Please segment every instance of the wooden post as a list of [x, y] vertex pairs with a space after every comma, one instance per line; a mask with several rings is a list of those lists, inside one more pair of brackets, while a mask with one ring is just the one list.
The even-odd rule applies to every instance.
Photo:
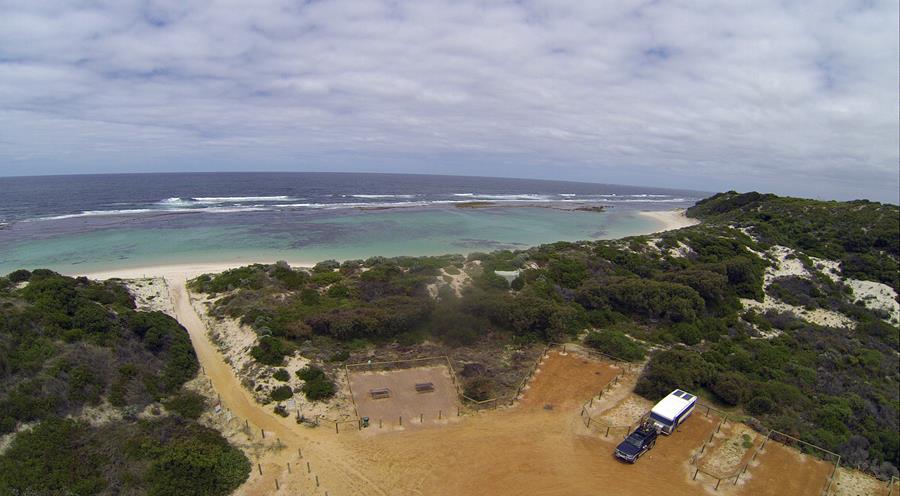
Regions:
[[610, 431], [610, 427], [608, 425], [606, 432], [605, 437], [608, 437]]
[[590, 407], [594, 406], [593, 405], [593, 397], [591, 397], [590, 403]]
[[402, 426], [402, 416], [399, 416], [399, 425]]
[[383, 426], [383, 419], [379, 419], [379, 428], [381, 429]]
[[303, 457], [302, 458], [302, 453], [301, 448], [298, 447], [298, 457], [302, 459]]
[[442, 420], [442, 410], [439, 410], [439, 420]]
[[423, 423], [424, 423], [424, 417], [423, 413], [420, 413], [420, 424]]
[[311, 473], [311, 469], [310, 464], [308, 461], [307, 464], [308, 473]]
[[264, 429], [261, 428], [261, 431], [262, 439], [265, 439], [265, 433]]
[[335, 421], [335, 426], [336, 434], [340, 432], [339, 431], [338, 423], [339, 422]]
[[280, 489], [279, 484], [277, 479], [275, 479], [275, 482], [276, 490], [279, 490]]
[[258, 463], [258, 470], [260, 475], [262, 475], [261, 465], [262, 464]]
[[292, 472], [291, 466], [290, 462], [287, 462], [287, 469], [290, 475]]
[[696, 469], [694, 474], [692, 478], [692, 480], [696, 480], [697, 474], [698, 476], [699, 469], [700, 468]]
[[316, 487], [319, 487], [319, 479], [317, 475], [315, 477], [316, 483]]
[[718, 490], [719, 484], [720, 486], [721, 479], [717, 479], [717, 483], [715, 487], [715, 490]]

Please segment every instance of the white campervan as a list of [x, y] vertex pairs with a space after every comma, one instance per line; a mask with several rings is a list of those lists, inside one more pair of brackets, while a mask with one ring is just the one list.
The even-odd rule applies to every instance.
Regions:
[[652, 407], [650, 415], [650, 422], [663, 434], [669, 435], [688, 417], [695, 407], [697, 399], [695, 395], [690, 394], [679, 389], [678, 388]]

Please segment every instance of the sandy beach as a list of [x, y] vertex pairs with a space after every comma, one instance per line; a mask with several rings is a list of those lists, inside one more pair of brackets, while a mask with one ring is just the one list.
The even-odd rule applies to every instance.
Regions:
[[687, 227], [699, 224], [700, 220], [687, 217], [685, 209], [673, 209], [675, 210], [657, 211], [643, 211], [639, 212], [640, 215], [654, 220], [661, 224], [660, 229], [654, 233], [670, 231]]

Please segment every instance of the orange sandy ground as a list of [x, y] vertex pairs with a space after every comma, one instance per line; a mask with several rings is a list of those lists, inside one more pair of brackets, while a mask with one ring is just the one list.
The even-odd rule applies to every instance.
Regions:
[[[515, 407], [471, 414], [445, 424], [400, 431], [334, 433], [333, 429], [300, 427], [291, 420], [278, 418], [254, 403], [206, 337], [205, 329], [191, 308], [181, 280], [170, 281], [178, 319], [187, 327], [206, 373], [230, 412], [267, 431], [267, 443], [276, 437], [285, 448], [265, 453], [260, 460], [263, 476], [256, 471], [236, 493], [251, 495], [271, 494], [388, 495], [621, 495], [625, 496], [717, 494], [754, 495], [820, 495], [831, 466], [771, 442], [736, 487], [729, 483], [716, 494], [708, 480], [691, 481], [690, 457], [715, 428], [715, 420], [696, 413], [675, 433], [664, 438], [633, 466], [616, 461], [612, 454], [619, 437], [590, 434], [579, 418], [580, 405], [620, 371], [613, 366], [574, 355], [550, 354]], [[308, 473], [305, 462], [312, 462]], [[303, 459], [296, 451], [303, 449]]]

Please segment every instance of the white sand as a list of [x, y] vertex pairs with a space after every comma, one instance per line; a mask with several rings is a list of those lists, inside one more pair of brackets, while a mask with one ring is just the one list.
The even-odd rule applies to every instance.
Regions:
[[700, 220], [687, 217], [685, 209], [675, 209], [667, 211], [640, 211], [639, 215], [652, 219], [660, 224], [659, 228], [656, 232], [662, 232], [684, 228], [699, 224]]
[[[190, 279], [206, 273], [216, 273], [257, 263], [273, 264], [275, 259], [267, 262], [252, 260], [235, 261], [214, 263], [200, 263], [168, 264], [119, 269], [113, 269], [82, 273], [66, 273], [66, 275], [83, 276], [99, 280], [114, 278], [128, 279], [157, 278], [181, 278]], [[306, 261], [296, 262], [287, 261], [293, 267], [311, 267], [315, 264]]]
[[900, 323], [900, 304], [897, 300], [897, 294], [893, 288], [882, 283], [852, 279], [848, 279], [844, 281], [853, 289], [853, 300], [860, 301], [869, 309], [884, 311], [889, 316], [884, 320], [894, 324]]

